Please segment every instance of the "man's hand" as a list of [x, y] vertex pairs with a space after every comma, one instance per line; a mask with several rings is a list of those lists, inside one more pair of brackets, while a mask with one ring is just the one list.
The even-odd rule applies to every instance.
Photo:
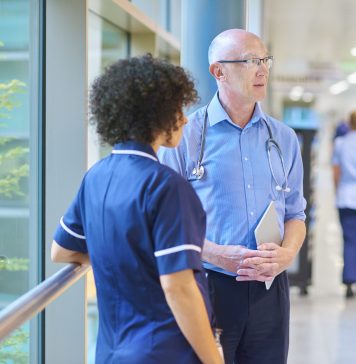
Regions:
[[265, 281], [271, 280], [283, 271], [287, 269], [293, 261], [303, 243], [306, 234], [305, 223], [299, 220], [290, 220], [285, 223], [284, 236], [281, 246], [274, 243], [264, 243], [258, 246], [258, 251], [263, 252], [274, 252], [274, 256], [269, 258], [257, 256], [253, 257], [246, 257], [237, 273], [239, 277], [235, 278], [239, 281], [248, 281], [252, 280]]
[[245, 259], [252, 258], [271, 259], [275, 257], [277, 253], [273, 250], [269, 249], [261, 250], [252, 250], [240, 245], [219, 245], [212, 242], [206, 240], [204, 245], [203, 254], [203, 260], [215, 265], [223, 269], [232, 273], [237, 274], [238, 270], [247, 268], [254, 269], [254, 267], [246, 264]]
[[294, 258], [294, 251], [274, 243], [265, 243], [258, 246], [258, 251], [267, 251], [275, 253], [274, 257], [250, 257], [243, 260], [241, 268], [237, 270], [238, 277], [235, 279], [238, 281], [247, 281], [254, 280], [263, 282], [266, 281], [271, 280], [287, 268], [292, 262]]

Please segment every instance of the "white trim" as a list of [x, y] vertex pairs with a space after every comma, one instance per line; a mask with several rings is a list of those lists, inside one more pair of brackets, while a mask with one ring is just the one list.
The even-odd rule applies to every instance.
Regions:
[[80, 239], [84, 239], [85, 241], [86, 237], [85, 236], [78, 234], [73, 231], [66, 226], [63, 220], [63, 215], [60, 220], [60, 223], [62, 227], [66, 232], [75, 237]]
[[133, 150], [114, 150], [113, 149], [112, 154], [121, 154], [136, 155], [144, 157], [149, 158], [155, 161], [158, 161], [158, 159], [151, 155], [147, 153], [139, 151]]
[[201, 248], [198, 246], [191, 244], [184, 244], [179, 246], [178, 246], [161, 250], [154, 252], [155, 257], [159, 257], [165, 255], [174, 253], [185, 250], [194, 250], [200, 253], [201, 253]]

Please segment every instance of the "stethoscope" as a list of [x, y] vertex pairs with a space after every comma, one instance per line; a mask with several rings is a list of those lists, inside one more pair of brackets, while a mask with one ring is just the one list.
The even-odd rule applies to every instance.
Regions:
[[[279, 192], [290, 192], [290, 188], [288, 185], [288, 180], [283, 157], [281, 149], [278, 143], [273, 137], [271, 129], [266, 120], [263, 119], [268, 131], [269, 137], [266, 141], [266, 148], [268, 159], [269, 166], [271, 173], [273, 179], [276, 185], [275, 189]], [[204, 177], [205, 173], [205, 169], [202, 163], [203, 158], [206, 138], [207, 118], [207, 111], [209, 104], [205, 107], [204, 115], [203, 124], [201, 136], [201, 141], [199, 155], [195, 166], [192, 171], [193, 179], [196, 180], [200, 180]], [[271, 161], [271, 152], [272, 148], [275, 148], [279, 157], [283, 171], [284, 181], [282, 184], [279, 184], [275, 176]]]

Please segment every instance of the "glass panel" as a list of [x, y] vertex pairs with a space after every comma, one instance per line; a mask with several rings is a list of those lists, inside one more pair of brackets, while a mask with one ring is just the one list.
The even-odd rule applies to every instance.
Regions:
[[[121, 58], [127, 58], [129, 54], [129, 37], [128, 33], [115, 26], [115, 25], [107, 21], [96, 14], [89, 11], [88, 24], [88, 32], [88, 81], [91, 86], [92, 81], [100, 74], [105, 67]], [[90, 167], [101, 158], [106, 155], [111, 151], [111, 147], [102, 145], [101, 146], [95, 131], [92, 127], [88, 127], [88, 166]]]
[[[38, 191], [39, 187], [38, 180], [38, 91], [38, 31], [39, 17], [37, 2], [28, 0], [0, 0], [0, 232], [0, 310], [37, 284], [38, 280], [38, 228], [39, 224], [38, 213], [40, 204]], [[0, 345], [0, 363], [37, 363], [37, 322], [27, 323]]]
[[[127, 58], [129, 47], [129, 37], [127, 33], [99, 16], [89, 11], [88, 24], [88, 54], [88, 75], [89, 85], [102, 72], [105, 67], [121, 58]], [[87, 278], [88, 325], [88, 364], [95, 363], [95, 356], [96, 340], [98, 328], [98, 316], [96, 302], [96, 294], [94, 281], [92, 273], [88, 273]], [[93, 128], [88, 127], [88, 165], [89, 167], [101, 158], [111, 152], [111, 147], [101, 145]]]
[[162, 28], [169, 32], [178, 39], [180, 39], [181, 33], [181, 0], [131, 0], [132, 4], [134, 5], [143, 13]]

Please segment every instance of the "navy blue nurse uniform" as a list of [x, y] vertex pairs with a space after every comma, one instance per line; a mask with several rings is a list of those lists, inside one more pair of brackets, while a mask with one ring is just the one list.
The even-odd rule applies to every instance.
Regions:
[[62, 218], [53, 238], [62, 247], [71, 250], [89, 253], [96, 284], [99, 315], [99, 328], [95, 363], [164, 364], [201, 363], [181, 332], [166, 301], [160, 283], [159, 276], [189, 269], [193, 270], [211, 320], [211, 308], [208, 299], [206, 281], [201, 262], [201, 254], [205, 233], [206, 217], [201, 204], [192, 187], [180, 176], [168, 167], [160, 164], [151, 146], [130, 141], [116, 145], [111, 155], [100, 161], [88, 171], [74, 200], [66, 213]]

